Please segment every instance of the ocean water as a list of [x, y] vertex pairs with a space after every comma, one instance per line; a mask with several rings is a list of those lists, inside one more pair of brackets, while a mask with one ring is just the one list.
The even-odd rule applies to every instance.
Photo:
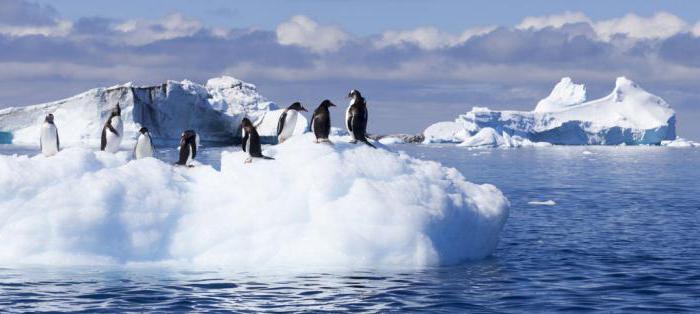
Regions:
[[[0, 312], [49, 311], [113, 312], [132, 311], [184, 312], [189, 311], [292, 312], [302, 311], [409, 312], [529, 313], [534, 312], [700, 312], [700, 150], [653, 147], [561, 147], [501, 150], [470, 150], [448, 146], [397, 145], [392, 147], [420, 158], [436, 160], [459, 169], [471, 182], [495, 184], [510, 199], [512, 208], [497, 251], [487, 259], [452, 266], [413, 270], [355, 270], [325, 269], [310, 273], [281, 270], [277, 273], [254, 273], [233, 269], [184, 269], [176, 267], [0, 267]], [[217, 167], [220, 148], [204, 148], [200, 159]], [[33, 153], [31, 148], [1, 147], [0, 153]], [[158, 158], [174, 162], [175, 150], [162, 150]]]

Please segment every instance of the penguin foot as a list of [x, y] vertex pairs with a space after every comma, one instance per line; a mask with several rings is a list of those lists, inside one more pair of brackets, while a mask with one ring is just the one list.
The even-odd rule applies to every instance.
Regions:
[[358, 141], [354, 139], [349, 142], [349, 143], [353, 144], [357, 144]]
[[244, 164], [252, 163], [252, 158], [248, 157], [250, 158], [247, 158], [244, 162]]

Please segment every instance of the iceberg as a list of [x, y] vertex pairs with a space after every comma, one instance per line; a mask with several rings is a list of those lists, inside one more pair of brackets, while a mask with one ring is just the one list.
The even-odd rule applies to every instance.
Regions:
[[210, 265], [235, 268], [239, 270], [318, 267], [367, 268], [419, 268], [483, 258], [494, 251], [509, 213], [509, 202], [494, 185], [469, 183], [461, 173], [436, 162], [417, 159], [403, 153], [347, 143], [340, 137], [332, 138], [334, 144], [316, 144], [310, 132], [275, 146], [264, 146], [265, 153], [277, 160], [257, 160], [245, 165], [246, 154], [239, 150], [224, 150], [221, 154], [221, 170], [202, 164], [192, 168], [178, 167], [154, 158], [132, 160], [125, 150], [114, 154], [70, 146], [52, 157], [0, 154], [0, 240], [5, 244], [0, 252], [0, 265], [35, 264], [60, 265], [162, 265]]
[[[642, 144], [659, 145], [662, 141], [676, 139], [675, 113], [663, 99], [647, 92], [626, 77], [618, 77], [612, 93], [602, 98], [587, 102], [583, 85], [574, 84], [570, 78], [563, 78], [555, 87], [549, 96], [538, 103], [535, 110], [530, 112], [518, 111], [498, 111], [480, 107], [476, 107], [451, 122], [437, 122], [424, 130], [425, 143], [463, 143], [467, 146], [482, 140], [490, 140], [481, 137], [493, 137], [491, 133], [501, 136], [519, 137], [534, 143], [542, 142], [560, 145], [638, 145]], [[479, 140], [472, 138], [487, 128], [494, 129], [488, 133], [479, 135]]]
[[[184, 130], [191, 129], [195, 130], [203, 141], [226, 143], [234, 143], [240, 140], [240, 121], [247, 116], [253, 121], [264, 122], [263, 132], [275, 132], [277, 120], [272, 117], [266, 117], [266, 113], [277, 110], [278, 106], [258, 93], [255, 85], [227, 76], [209, 79], [206, 84], [202, 85], [186, 80], [180, 82], [170, 81], [154, 86], [135, 86], [131, 83], [105, 88], [97, 88], [59, 101], [23, 107], [13, 107], [0, 110], [0, 143], [27, 144], [37, 144], [39, 128], [46, 114], [54, 113], [62, 144], [71, 144], [82, 143], [92, 145], [99, 143], [102, 127], [112, 109], [119, 103], [122, 109], [122, 115], [126, 143], [133, 144], [141, 127], [147, 127], [156, 142], [177, 141]], [[306, 129], [306, 119], [298, 119], [299, 129]]]

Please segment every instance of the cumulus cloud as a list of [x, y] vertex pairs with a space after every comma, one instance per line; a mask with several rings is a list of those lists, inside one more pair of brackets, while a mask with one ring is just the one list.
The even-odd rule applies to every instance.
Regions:
[[202, 23], [197, 20], [188, 18], [178, 13], [174, 13], [160, 19], [152, 20], [137, 19], [125, 21], [114, 26], [115, 30], [127, 35], [126, 40], [128, 44], [135, 45], [141, 45], [151, 43], [157, 41], [189, 36], [193, 35], [202, 29]]
[[72, 28], [72, 22], [67, 20], [62, 20], [57, 17], [57, 12], [51, 7], [19, 0], [4, 0], [0, 2], [0, 34], [3, 34], [16, 37], [35, 35], [50, 36], [65, 36], [69, 34]]
[[579, 12], [565, 12], [561, 14], [533, 17], [526, 17], [520, 24], [516, 25], [516, 29], [522, 29], [539, 30], [550, 27], [553, 28], [561, 28], [567, 25], [582, 23], [589, 24], [594, 30], [599, 40], [609, 41], [615, 36], [625, 36], [632, 39], [665, 39], [677, 34], [690, 31], [695, 32], [695, 28], [691, 29], [686, 21], [672, 14], [665, 12], [659, 12], [649, 17], [645, 17], [634, 14], [628, 14], [622, 17], [598, 21], [594, 21], [583, 13]]
[[482, 35], [491, 32], [496, 27], [479, 27], [467, 29], [462, 33], [457, 35], [442, 31], [435, 27], [429, 26], [425, 27], [420, 27], [413, 30], [403, 31], [394, 31], [392, 30], [384, 32], [379, 39], [375, 41], [376, 48], [385, 48], [389, 46], [393, 46], [407, 44], [412, 44], [426, 50], [431, 50], [455, 46], [462, 43], [475, 36]]
[[293, 17], [289, 20], [277, 26], [276, 33], [278, 42], [283, 45], [296, 45], [307, 48], [317, 53], [332, 52], [339, 50], [343, 44], [349, 40], [351, 36], [339, 27], [330, 25], [321, 25], [306, 16], [298, 15]]
[[672, 14], [664, 12], [659, 12], [650, 17], [643, 17], [633, 14], [629, 14], [622, 17], [601, 21], [594, 24], [595, 30], [602, 39], [607, 40], [616, 35], [624, 35], [631, 38], [640, 39], [661, 39], [670, 37], [679, 33], [688, 31], [688, 24], [680, 18]]
[[540, 30], [548, 27], [559, 28], [567, 24], [586, 23], [592, 23], [591, 19], [581, 12], [570, 12], [568, 11], [561, 14], [550, 15], [534, 17], [525, 17], [520, 24], [516, 25], [515, 29], [529, 29]]

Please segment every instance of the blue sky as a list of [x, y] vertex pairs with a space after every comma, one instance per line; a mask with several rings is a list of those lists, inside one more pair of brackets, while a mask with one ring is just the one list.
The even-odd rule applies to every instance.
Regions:
[[59, 99], [99, 86], [109, 86], [131, 81], [137, 84], [158, 84], [168, 79], [204, 82], [213, 76], [230, 75], [256, 84], [263, 95], [283, 105], [299, 100], [313, 107], [325, 97], [342, 104], [349, 88], [362, 89], [371, 105], [374, 132], [419, 132], [432, 122], [451, 119], [477, 105], [498, 109], [531, 110], [563, 76], [571, 76], [575, 82], [586, 84], [589, 100], [606, 95], [612, 89], [616, 76], [627, 76], [647, 90], [666, 99], [677, 112], [680, 135], [700, 140], [700, 92], [700, 2], [680, 1], [355, 1], [344, 0], [168, 1], [50, 1], [0, 0], [0, 107], [28, 105]]
[[104, 1], [85, 0], [42, 0], [37, 2], [52, 5], [65, 16], [75, 19], [88, 16], [98, 16], [125, 19], [137, 17], [156, 18], [169, 13], [179, 12], [198, 19], [211, 26], [223, 26], [241, 28], [253, 27], [271, 30], [291, 16], [302, 14], [322, 23], [341, 24], [347, 30], [360, 35], [379, 33], [387, 29], [409, 29], [426, 25], [432, 25], [447, 31], [460, 31], [469, 26], [486, 25], [515, 25], [525, 16], [551, 15], [567, 11], [580, 11], [595, 19], [607, 19], [631, 13], [642, 15], [651, 15], [659, 11], [666, 11], [688, 20], [697, 20], [700, 15], [700, 2], [671, 0], [663, 1], [610, 0], [566, 1], [542, 0], [488, 1], [439, 0], [435, 1], [415, 0], [245, 0], [209, 0], [205, 1], [177, 0], [144, 1], [140, 0]]

